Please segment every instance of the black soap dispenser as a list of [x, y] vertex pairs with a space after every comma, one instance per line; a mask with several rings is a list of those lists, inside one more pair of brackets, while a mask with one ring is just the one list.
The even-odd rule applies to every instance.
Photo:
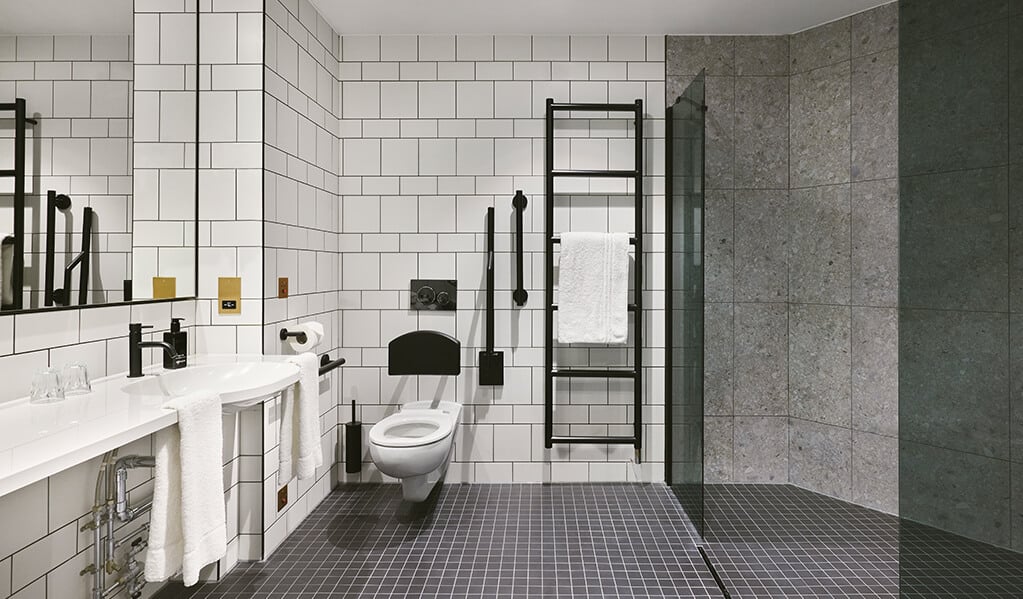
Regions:
[[164, 351], [163, 364], [164, 368], [169, 369], [176, 369], [185, 367], [188, 364], [186, 359], [188, 347], [187, 332], [181, 330], [181, 321], [185, 319], [178, 317], [171, 318], [170, 331], [163, 334], [163, 340], [173, 348], [175, 353], [183, 358], [177, 363]]

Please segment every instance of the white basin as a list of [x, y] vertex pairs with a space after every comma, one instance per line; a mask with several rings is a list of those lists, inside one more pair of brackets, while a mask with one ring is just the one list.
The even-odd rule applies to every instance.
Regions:
[[131, 396], [150, 396], [176, 397], [202, 390], [212, 390], [220, 395], [222, 404], [241, 407], [259, 402], [272, 396], [299, 380], [300, 368], [291, 362], [233, 362], [190, 366], [177, 370], [167, 370], [138, 379], [131, 379], [121, 390]]

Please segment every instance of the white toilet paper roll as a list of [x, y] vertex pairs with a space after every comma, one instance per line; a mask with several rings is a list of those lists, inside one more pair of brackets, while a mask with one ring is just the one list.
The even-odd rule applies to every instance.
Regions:
[[319, 345], [323, 337], [324, 333], [323, 327], [320, 323], [313, 321], [287, 327], [289, 332], [300, 332], [305, 333], [305, 343], [299, 342], [299, 338], [295, 337], [289, 337], [288, 342], [291, 348], [297, 353], [301, 353], [311, 351]]

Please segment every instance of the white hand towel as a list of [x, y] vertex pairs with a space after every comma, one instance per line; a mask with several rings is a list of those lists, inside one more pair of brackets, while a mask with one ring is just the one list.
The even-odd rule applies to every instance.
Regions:
[[201, 568], [218, 560], [226, 554], [226, 515], [223, 480], [221, 400], [218, 394], [207, 392], [198, 392], [174, 400], [166, 405], [177, 410], [179, 423], [156, 433], [154, 441], [156, 447], [155, 482], [145, 574], [147, 581], [162, 582], [181, 570], [185, 586], [197, 583]]
[[0, 303], [8, 305], [14, 303], [13, 278], [13, 273], [14, 241], [13, 237], [7, 236], [0, 236]]
[[558, 340], [563, 343], [587, 343], [622, 344], [627, 341], [628, 329], [627, 301], [628, 295], [628, 235], [620, 233], [576, 233], [566, 232], [561, 235], [558, 290]]
[[282, 395], [282, 405], [279, 456], [279, 482], [289, 481], [295, 474], [300, 480], [312, 477], [316, 469], [324, 464], [321, 446], [318, 381], [319, 377], [319, 365], [317, 357], [313, 352], [287, 358], [291, 362], [297, 364], [301, 370], [299, 381], [289, 390]]

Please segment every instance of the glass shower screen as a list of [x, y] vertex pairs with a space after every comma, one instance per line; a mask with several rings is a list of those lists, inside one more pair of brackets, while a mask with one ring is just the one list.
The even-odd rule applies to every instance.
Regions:
[[666, 215], [666, 336], [667, 341], [665, 385], [666, 427], [666, 480], [681, 502], [688, 516], [702, 534], [703, 530], [703, 389], [704, 361], [703, 357], [704, 283], [703, 254], [705, 99], [705, 73], [701, 72], [666, 111], [666, 180], [665, 193]]

